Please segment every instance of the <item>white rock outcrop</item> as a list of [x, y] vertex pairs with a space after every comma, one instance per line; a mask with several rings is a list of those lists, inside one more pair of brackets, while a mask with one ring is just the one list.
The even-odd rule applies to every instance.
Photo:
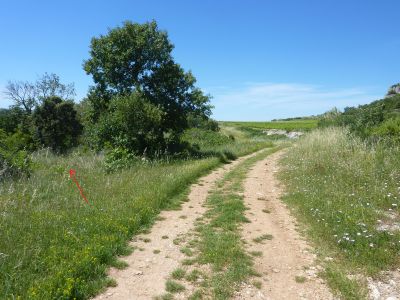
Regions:
[[263, 130], [263, 133], [269, 135], [284, 135], [289, 138], [292, 139], [297, 138], [304, 134], [303, 132], [295, 131], [289, 131], [278, 129], [270, 129], [268, 130]]

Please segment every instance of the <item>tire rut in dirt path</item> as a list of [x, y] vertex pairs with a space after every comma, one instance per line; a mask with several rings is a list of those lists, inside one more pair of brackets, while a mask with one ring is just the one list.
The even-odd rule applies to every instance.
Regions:
[[278, 160], [284, 151], [279, 151], [258, 162], [250, 170], [244, 184], [244, 202], [250, 208], [246, 212], [246, 217], [252, 222], [243, 224], [243, 235], [247, 243], [246, 250], [254, 255], [254, 268], [262, 277], [253, 279], [261, 282], [257, 289], [254, 285], [243, 284], [240, 291], [236, 293], [234, 299], [334, 299], [325, 283], [317, 274], [322, 269], [315, 262], [315, 255], [310, 252], [310, 247], [296, 230], [295, 219], [291, 216], [287, 207], [280, 200], [282, 189], [274, 174], [278, 172]]
[[162, 211], [159, 216], [159, 220], [151, 228], [151, 233], [136, 235], [130, 245], [135, 248], [134, 252], [130, 255], [122, 258], [128, 265], [127, 269], [120, 270], [113, 268], [110, 269], [109, 276], [117, 281], [117, 286], [109, 288], [104, 292], [93, 299], [113, 299], [117, 300], [132, 299], [139, 300], [150, 299], [165, 293], [165, 283], [173, 270], [178, 267], [185, 258], [185, 254], [180, 251], [181, 246], [173, 241], [184, 237], [193, 230], [196, 218], [202, 216], [206, 210], [204, 206], [208, 193], [213, 187], [215, 183], [238, 164], [242, 161], [256, 154], [257, 152], [238, 159], [217, 169], [206, 176], [200, 178], [197, 184], [192, 184], [190, 192], [187, 202], [183, 203], [181, 209], [176, 211]]

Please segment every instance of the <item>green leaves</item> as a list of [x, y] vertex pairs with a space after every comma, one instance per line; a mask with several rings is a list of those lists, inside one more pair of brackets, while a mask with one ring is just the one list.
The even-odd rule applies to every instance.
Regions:
[[[88, 97], [92, 110], [92, 121], [99, 123], [96, 140], [105, 141], [122, 146], [134, 153], [142, 153], [146, 148], [148, 153], [152, 153], [156, 151], [175, 150], [180, 149], [179, 142], [179, 137], [188, 126], [188, 120], [189, 114], [194, 114], [203, 118], [208, 119], [211, 113], [209, 102], [210, 97], [203, 94], [201, 90], [195, 87], [196, 78], [189, 72], [185, 72], [173, 59], [171, 53], [173, 46], [169, 40], [166, 32], [159, 30], [156, 21], [142, 24], [125, 22], [123, 26], [112, 29], [105, 35], [92, 39], [91, 45], [90, 58], [84, 62], [84, 68], [87, 73], [92, 75], [95, 85], [91, 90]], [[122, 145], [115, 141], [123, 139]]]
[[375, 139], [384, 137], [391, 141], [396, 142], [399, 130], [400, 104], [400, 95], [394, 95], [365, 105], [361, 105], [357, 107], [346, 107], [343, 113], [336, 111], [326, 113], [321, 119], [318, 125], [322, 127], [333, 126], [347, 126], [352, 132], [365, 139], [371, 138], [371, 137]]
[[96, 84], [105, 84], [110, 89], [120, 94], [128, 93], [134, 90], [138, 84], [140, 85], [143, 79], [163, 65], [172, 60], [171, 53], [173, 46], [168, 39], [167, 33], [159, 30], [155, 21], [142, 24], [125, 22], [123, 26], [111, 29], [107, 35], [92, 39], [91, 44], [90, 58], [84, 62], [84, 68], [87, 74], [91, 74]]
[[66, 151], [78, 143], [78, 138], [81, 133], [83, 128], [78, 119], [77, 118], [77, 114], [72, 101], [65, 101], [58, 97], [49, 97], [44, 100], [43, 104], [37, 107], [33, 115], [33, 120], [37, 128], [37, 136], [40, 143], [56, 152], [61, 153]]
[[0, 180], [8, 176], [12, 176], [24, 174], [28, 174], [31, 172], [32, 166], [31, 160], [26, 150], [24, 149], [25, 145], [24, 143], [28, 141], [29, 137], [18, 131], [16, 133], [8, 135], [0, 128]]
[[141, 156], [145, 151], [152, 153], [157, 150], [165, 147], [163, 131], [161, 127], [162, 118], [165, 114], [160, 108], [147, 101], [140, 93], [135, 92], [127, 96], [116, 96], [111, 100], [109, 111], [102, 116], [96, 126], [100, 144], [100, 148], [108, 143], [113, 147], [121, 147]]

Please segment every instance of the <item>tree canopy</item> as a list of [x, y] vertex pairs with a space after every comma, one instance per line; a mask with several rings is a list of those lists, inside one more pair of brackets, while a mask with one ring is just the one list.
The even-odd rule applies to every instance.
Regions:
[[[103, 35], [92, 39], [90, 49], [90, 58], [84, 62], [84, 70], [92, 76], [95, 84], [90, 90], [87, 100], [91, 103], [92, 113], [92, 121], [99, 122], [100, 118], [104, 123], [104, 115], [112, 116], [108, 112], [113, 109], [110, 105], [113, 98], [117, 97], [117, 101], [127, 100], [132, 101], [139, 99], [156, 107], [163, 113], [160, 122], [154, 122], [152, 132], [161, 132], [160, 136], [168, 136], [169, 140], [177, 140], [179, 135], [188, 127], [188, 115], [198, 115], [207, 119], [211, 113], [210, 97], [204, 94], [200, 89], [195, 86], [196, 80], [192, 73], [184, 71], [182, 67], [174, 61], [172, 55], [173, 45], [169, 40], [166, 32], [159, 29], [155, 21], [143, 24], [125, 22], [122, 27], [118, 27], [110, 30], [107, 35]], [[131, 93], [136, 93], [136, 97], [128, 97]], [[126, 105], [126, 108], [136, 107], [136, 105]], [[148, 149], [154, 146], [149, 144]]]
[[158, 29], [156, 22], [140, 24], [129, 22], [125, 22], [123, 27], [118, 27], [110, 30], [107, 35], [92, 39], [91, 43], [90, 58], [84, 62], [84, 68], [87, 73], [91, 74], [96, 85], [105, 87], [111, 92], [121, 94], [130, 92], [139, 87], [158, 69], [165, 64], [172, 60], [171, 53], [173, 46], [168, 39], [167, 33]]
[[77, 145], [79, 136], [84, 129], [77, 118], [77, 114], [72, 101], [68, 100], [63, 100], [59, 97], [53, 96], [44, 99], [43, 103], [36, 108], [33, 115], [33, 119], [37, 132], [36, 134], [40, 144], [44, 146], [49, 147], [54, 151], [60, 153], [65, 152], [72, 147]]

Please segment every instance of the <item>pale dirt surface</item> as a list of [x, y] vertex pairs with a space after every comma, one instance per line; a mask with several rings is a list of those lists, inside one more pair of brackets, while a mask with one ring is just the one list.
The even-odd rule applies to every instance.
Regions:
[[[296, 221], [290, 214], [285, 204], [281, 202], [282, 188], [275, 176], [278, 171], [278, 161], [283, 152], [279, 151], [258, 162], [249, 172], [244, 185], [244, 193], [245, 203], [250, 209], [246, 211], [246, 216], [251, 222], [243, 225], [243, 236], [247, 244], [246, 251], [262, 251], [262, 257], [255, 257], [255, 270], [263, 276], [250, 280], [249, 284], [243, 284], [240, 291], [236, 293], [234, 299], [335, 299], [322, 279], [318, 277], [318, 273], [322, 268], [315, 263], [315, 255], [310, 252], [311, 248], [296, 229]], [[269, 234], [273, 236], [272, 240], [265, 240], [261, 243], [257, 243], [252, 240], [264, 234]], [[263, 282], [259, 290], [251, 284], [252, 280]], [[306, 280], [302, 283], [296, 282], [296, 275]], [[266, 208], [270, 213], [263, 212]]]
[[[282, 155], [280, 151], [257, 163], [249, 172], [244, 184], [244, 192], [245, 204], [250, 208], [246, 212], [246, 217], [252, 222], [243, 224], [243, 237], [247, 242], [246, 251], [261, 251], [264, 255], [254, 258], [256, 271], [263, 276], [257, 277], [242, 285], [240, 290], [235, 294], [234, 299], [335, 299], [322, 279], [318, 277], [318, 273], [321, 269], [315, 262], [315, 256], [310, 252], [310, 248], [295, 228], [295, 220], [290, 214], [286, 206], [280, 199], [282, 189], [274, 175], [278, 172], [278, 159]], [[213, 188], [215, 183], [242, 161], [256, 154], [257, 153], [241, 158], [214, 171], [208, 175], [200, 179], [198, 184], [194, 184], [188, 197], [189, 201], [182, 204], [182, 209], [177, 211], [164, 211], [159, 214], [163, 219], [156, 222], [149, 233], [136, 236], [130, 245], [136, 248], [132, 254], [121, 259], [127, 262], [129, 266], [125, 270], [110, 269], [109, 275], [117, 281], [117, 287], [108, 288], [105, 292], [93, 299], [150, 299], [165, 294], [165, 283], [174, 269], [181, 267], [183, 261], [186, 257], [180, 250], [183, 244], [174, 245], [173, 239], [187, 239], [193, 232], [195, 220], [203, 215], [207, 210], [204, 206], [209, 191]], [[271, 234], [273, 239], [257, 243], [252, 240], [264, 234]], [[194, 288], [186, 286], [187, 290], [183, 293], [177, 295], [177, 299], [182, 299], [187, 297]], [[263, 283], [259, 290], [250, 283], [255, 280]], [[305, 283], [298, 283], [295, 279], [297, 275], [306, 278]], [[262, 212], [267, 208], [271, 213]], [[160, 253], [153, 253], [157, 249]]]
[[[256, 154], [256, 153], [240, 158], [219, 168], [208, 175], [200, 179], [198, 184], [193, 184], [190, 193], [188, 197], [189, 201], [182, 204], [182, 209], [177, 211], [164, 211], [159, 214], [163, 219], [154, 224], [149, 234], [137, 235], [130, 245], [137, 248], [131, 255], [121, 258], [130, 265], [125, 270], [110, 269], [109, 276], [117, 281], [117, 286], [109, 288], [103, 293], [93, 299], [113, 299], [117, 300], [132, 299], [136, 300], [153, 299], [153, 297], [161, 295], [165, 293], [165, 283], [174, 269], [178, 268], [186, 257], [180, 250], [182, 246], [173, 244], [173, 240], [177, 238], [185, 238], [191, 231], [194, 227], [195, 218], [202, 216], [207, 209], [203, 206], [210, 190], [212, 189], [215, 183], [240, 162]], [[155, 250], [160, 251], [158, 254], [153, 252]]]
[[400, 300], [400, 269], [391, 271], [381, 272], [379, 279], [367, 278], [368, 287], [369, 291], [369, 298], [372, 300], [378, 300], [382, 299], [389, 300]]

